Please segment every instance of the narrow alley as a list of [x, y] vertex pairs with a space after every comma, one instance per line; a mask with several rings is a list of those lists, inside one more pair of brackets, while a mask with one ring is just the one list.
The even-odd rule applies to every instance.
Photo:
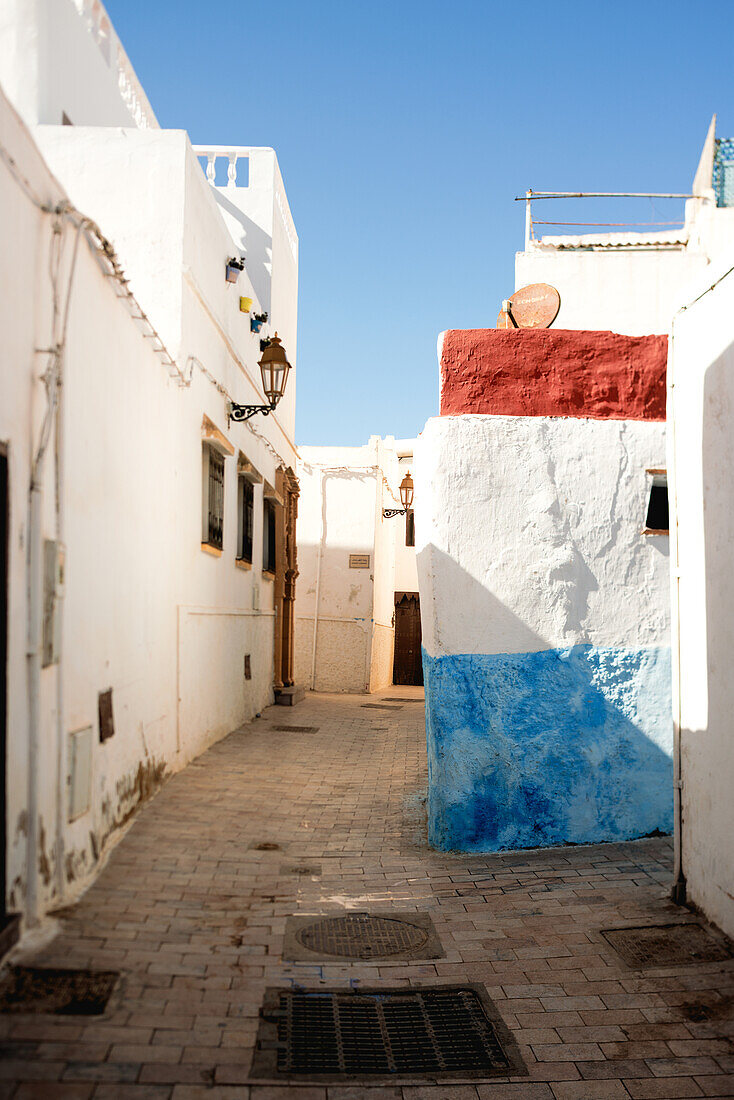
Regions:
[[[425, 837], [426, 756], [422, 689], [397, 687], [373, 696], [312, 695], [294, 711], [275, 706], [216, 745], [168, 782], [135, 819], [95, 882], [78, 903], [55, 915], [61, 931], [46, 947], [14, 957], [15, 964], [119, 970], [122, 978], [102, 1016], [6, 1014], [0, 1017], [3, 1034], [0, 1097], [82, 1100], [221, 1100], [272, 1100], [287, 1095], [312, 1100], [360, 1097], [453, 1100], [721, 1097], [734, 1095], [734, 959], [666, 967], [627, 966], [601, 932], [623, 926], [692, 922], [694, 915], [669, 903], [670, 838], [492, 856], [444, 854], [428, 849]], [[527, 1072], [480, 1081], [402, 1078], [394, 1084], [307, 1082], [287, 1086], [276, 1076], [251, 1083], [252, 1056], [265, 989], [431, 986], [480, 982], [518, 1045]], [[441, 946], [421, 959], [290, 962], [284, 945], [287, 917], [338, 914], [346, 911], [430, 916]]]

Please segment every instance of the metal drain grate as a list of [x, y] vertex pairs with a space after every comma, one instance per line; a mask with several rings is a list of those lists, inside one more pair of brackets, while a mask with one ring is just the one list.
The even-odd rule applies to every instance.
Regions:
[[288, 725], [276, 725], [271, 727], [272, 730], [280, 732], [314, 733], [319, 731], [320, 727], [310, 726]]
[[732, 957], [731, 949], [723, 942], [713, 937], [700, 924], [691, 922], [675, 924], [603, 930], [602, 935], [628, 965], [636, 969], [698, 963], [723, 961]]
[[[397, 703], [401, 704], [408, 703], [424, 703], [424, 697], [423, 696], [419, 697], [413, 698], [392, 697], [389, 701], [390, 703]], [[388, 700], [385, 700], [386, 704]]]
[[371, 709], [394, 710], [402, 709], [402, 706], [398, 705], [385, 704], [375, 703], [369, 703], [367, 704], [363, 704], [360, 706], [364, 709]]
[[266, 841], [264, 842], [257, 842], [250, 845], [250, 850], [261, 851], [281, 851], [282, 849], [280, 844], [273, 842]]
[[299, 990], [268, 990], [261, 1014], [261, 1023], [250, 1079], [281, 1076], [328, 1080], [410, 1077], [484, 1077], [528, 1073], [506, 1028], [481, 986], [468, 985], [460, 987], [439, 986], [417, 990], [401, 989], [330, 991], [321, 989]]
[[379, 915], [352, 912], [318, 917], [310, 916], [294, 916], [287, 918], [283, 957], [291, 961], [312, 961], [316, 958], [378, 959], [383, 958], [443, 958], [443, 950], [430, 917], [426, 914], [397, 912]]
[[73, 1015], [89, 1016], [102, 1014], [120, 976], [118, 972], [106, 971], [51, 969], [16, 966], [0, 981], [0, 1013], [23, 1013]]

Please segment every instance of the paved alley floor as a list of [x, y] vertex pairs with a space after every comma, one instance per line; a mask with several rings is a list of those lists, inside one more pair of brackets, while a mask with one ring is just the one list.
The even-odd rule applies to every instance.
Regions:
[[[422, 691], [395, 687], [377, 696], [312, 695], [294, 709], [274, 707], [215, 746], [170, 781], [138, 817], [87, 894], [63, 913], [59, 937], [29, 960], [40, 965], [119, 969], [124, 979], [105, 1017], [1, 1016], [0, 1097], [94, 1100], [241, 1100], [345, 1100], [364, 1096], [376, 1100], [465, 1100], [734, 1097], [734, 965], [732, 961], [639, 971], [626, 966], [600, 934], [600, 929], [693, 919], [667, 901], [671, 854], [669, 839], [487, 856], [444, 854], [428, 850], [425, 837], [426, 770]], [[388, 1086], [247, 1084], [264, 988], [424, 985], [482, 982], [520, 1047], [528, 1075], [466, 1084], [403, 1082]], [[411, 910], [431, 915], [446, 957], [430, 961], [292, 963], [282, 960], [285, 919], [292, 914], [338, 914], [347, 909], [382, 913]]]

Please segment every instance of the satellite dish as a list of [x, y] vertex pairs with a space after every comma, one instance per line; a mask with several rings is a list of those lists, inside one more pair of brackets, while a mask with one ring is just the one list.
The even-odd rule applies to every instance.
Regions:
[[550, 284], [540, 283], [522, 288], [514, 292], [511, 297], [503, 302], [503, 307], [498, 316], [496, 325], [497, 329], [520, 328], [549, 328], [559, 312], [561, 302], [559, 292]]

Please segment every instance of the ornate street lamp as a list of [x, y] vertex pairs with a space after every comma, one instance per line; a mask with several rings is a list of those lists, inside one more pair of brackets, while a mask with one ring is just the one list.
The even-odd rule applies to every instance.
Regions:
[[236, 421], [244, 421], [258, 413], [266, 415], [275, 410], [284, 393], [289, 372], [291, 368], [277, 333], [269, 340], [258, 363], [261, 371], [263, 391], [269, 403], [265, 405], [242, 405], [231, 402], [228, 407], [228, 419]]
[[401, 482], [399, 489], [401, 502], [404, 506], [400, 509], [383, 509], [383, 516], [386, 518], [392, 518], [398, 515], [403, 515], [410, 511], [412, 507], [414, 492], [414, 484], [409, 470]]

